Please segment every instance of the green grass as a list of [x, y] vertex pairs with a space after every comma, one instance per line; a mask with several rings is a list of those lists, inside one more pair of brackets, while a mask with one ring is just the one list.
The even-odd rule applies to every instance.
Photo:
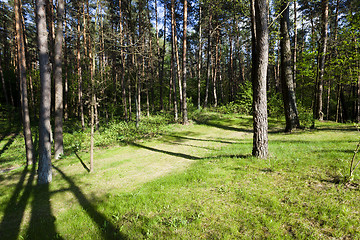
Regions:
[[194, 115], [195, 122], [188, 126], [176, 125], [158, 134], [156, 139], [131, 141], [126, 145], [97, 150], [95, 156], [95, 172], [89, 174], [80, 161], [87, 165], [88, 153], [84, 151], [78, 153], [78, 157], [72, 154], [54, 163], [53, 182], [48, 186], [36, 187], [34, 170], [22, 168], [0, 175], [0, 235], [8, 239], [163, 239], [270, 239], [336, 239], [340, 238], [357, 239], [360, 235], [360, 216], [359, 173], [355, 172], [353, 183], [349, 186], [342, 183], [342, 178], [348, 174], [349, 162], [360, 135], [353, 125], [328, 122], [317, 123], [317, 129], [297, 131], [291, 134], [281, 132], [284, 122], [270, 118], [269, 150], [270, 154], [269, 160], [260, 160], [250, 156], [252, 145], [252, 118], [248, 116], [224, 115], [212, 113]]

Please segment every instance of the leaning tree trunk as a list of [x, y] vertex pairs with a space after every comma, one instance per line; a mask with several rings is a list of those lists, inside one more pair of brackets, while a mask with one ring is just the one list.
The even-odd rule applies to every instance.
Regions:
[[24, 140], [25, 142], [27, 165], [33, 164], [34, 160], [34, 152], [32, 136], [30, 124], [29, 108], [28, 103], [27, 83], [26, 78], [26, 68], [25, 47], [23, 29], [21, 18], [22, 11], [21, 9], [20, 0], [15, 0], [14, 4], [16, 27], [17, 50], [18, 56], [18, 65], [20, 82], [22, 114], [23, 126]]
[[45, 0], [36, 0], [37, 17], [37, 24], [38, 42], [39, 54], [40, 76], [41, 89], [40, 108], [39, 131], [39, 154], [38, 177], [38, 184], [44, 184], [52, 182], [51, 156], [51, 152], [50, 131], [51, 131], [50, 124], [51, 98], [51, 79], [49, 63], [48, 46], [48, 34], [46, 24]]
[[286, 122], [286, 126], [285, 131], [290, 132], [294, 129], [300, 127], [297, 108], [296, 103], [296, 99], [293, 79], [291, 63], [291, 47], [289, 33], [289, 5], [287, 0], [283, 0], [281, 4], [281, 9], [282, 15], [280, 19], [280, 35], [281, 63], [281, 79], [283, 100], [285, 113]]
[[54, 155], [55, 159], [59, 159], [59, 158], [63, 152], [63, 92], [62, 69], [62, 54], [63, 32], [63, 26], [64, 4], [64, 0], [58, 0], [57, 13], [57, 28], [55, 42], [55, 51], [54, 55], [55, 61], [55, 74], [54, 78], [55, 82], [55, 122], [54, 141], [55, 153]]
[[253, 120], [254, 118], [253, 127], [254, 131], [253, 140], [253, 148], [252, 155], [266, 160], [268, 153], [268, 133], [267, 110], [266, 81], [267, 76], [268, 58], [268, 8], [266, 0], [251, 0], [251, 11], [252, 33], [252, 65], [253, 63], [252, 71], [253, 93]]

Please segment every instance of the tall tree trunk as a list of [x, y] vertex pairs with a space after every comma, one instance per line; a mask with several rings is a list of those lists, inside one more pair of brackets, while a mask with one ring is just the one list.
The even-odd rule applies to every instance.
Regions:
[[176, 60], [175, 61], [176, 56], [175, 54], [177, 47], [176, 49], [176, 44], [177, 44], [175, 39], [176, 33], [175, 29], [176, 25], [175, 20], [175, 0], [171, 0], [171, 23], [172, 35], [171, 33], [172, 39], [171, 58], [172, 77], [173, 83], [173, 88], [174, 108], [175, 121], [179, 120], [178, 119], [178, 115], [176, 91], [176, 74], [177, 72], [175, 68]]
[[293, 62], [293, 77], [294, 91], [296, 91], [296, 87], [297, 67], [297, 0], [294, 0], [294, 45]]
[[[164, 73], [164, 67], [166, 48], [166, 33], [167, 17], [166, 19], [167, 8], [168, 7], [164, 6], [164, 32], [163, 47], [161, 53], [161, 64], [160, 79], [160, 98], [161, 110], [164, 110], [164, 106], [162, 98], [163, 92]], [[171, 101], [171, 96], [169, 99], [169, 104]], [[170, 92], [171, 94], [171, 89]]]
[[209, 94], [210, 83], [211, 77], [211, 43], [212, 27], [211, 23], [212, 19], [212, 15], [210, 14], [209, 20], [209, 24], [208, 29], [209, 27], [208, 37], [207, 62], [207, 76], [205, 93], [204, 108], [206, 108], [208, 104]]
[[63, 152], [63, 90], [62, 67], [62, 54], [63, 32], [63, 26], [64, 4], [64, 0], [58, 0], [57, 13], [57, 27], [55, 43], [55, 73], [54, 77], [55, 81], [55, 124], [54, 139], [55, 153], [54, 155], [55, 159], [59, 159], [59, 158]]
[[49, 64], [48, 45], [48, 34], [46, 24], [45, 0], [36, 0], [37, 14], [38, 18], [37, 19], [38, 46], [39, 52], [40, 77], [41, 89], [40, 110], [39, 129], [39, 154], [38, 177], [38, 184], [44, 184], [52, 182], [51, 156], [51, 145], [50, 136], [51, 130], [50, 123], [51, 101], [51, 77]]
[[325, 63], [327, 47], [327, 43], [328, 39], [327, 35], [328, 23], [328, 17], [329, 7], [328, 0], [322, 0], [322, 20], [321, 41], [321, 48], [319, 52], [319, 66], [318, 87], [318, 91], [316, 102], [317, 100], [316, 107], [316, 116], [319, 120], [323, 120], [323, 98], [322, 100], [323, 92], [323, 82], [325, 67]]
[[289, 4], [288, 0], [283, 0], [281, 4], [281, 9], [282, 15], [280, 19], [280, 28], [281, 36], [280, 40], [281, 58], [281, 80], [284, 106], [286, 122], [286, 126], [285, 131], [290, 132], [294, 129], [300, 127], [297, 108], [296, 103], [296, 98], [293, 80], [291, 64], [291, 48], [289, 32]]
[[183, 63], [182, 61], [183, 66], [182, 70], [183, 80], [183, 105], [182, 103], [183, 111], [183, 124], [188, 124], [187, 104], [187, 98], [186, 100], [187, 94], [186, 95], [187, 87], [187, 61], [186, 54], [187, 56], [187, 0], [184, 0], [184, 4], [183, 8], [184, 13], [183, 30]]
[[77, 59], [78, 79], [78, 116], [80, 116], [82, 129], [84, 130], [85, 128], [84, 112], [83, 105], [83, 101], [82, 82], [82, 68], [80, 52], [80, 47], [81, 49], [80, 42], [81, 35], [80, 16], [80, 4], [78, 4], [77, 23], [77, 34], [78, 32], [77, 41]]
[[124, 43], [124, 32], [123, 19], [122, 4], [122, 0], [119, 0], [119, 17], [120, 37], [120, 47], [121, 67], [121, 78], [122, 96], [122, 100], [124, 112], [124, 117], [127, 121], [128, 120], [127, 101], [126, 96], [126, 92], [125, 73], [125, 62]]
[[2, 68], [2, 60], [0, 55], [0, 75], [2, 83], [3, 92], [7, 106], [9, 103], [8, 97], [6, 89], [5, 81]]
[[214, 107], [217, 107], [218, 103], [217, 90], [217, 81], [218, 69], [219, 63], [218, 65], [219, 51], [220, 38], [220, 34], [221, 33], [217, 32], [216, 37], [215, 55], [215, 58], [213, 62], [214, 63], [213, 74], [213, 89], [214, 103]]
[[183, 108], [182, 103], [183, 105], [183, 98], [182, 81], [180, 65], [180, 62], [178, 46], [177, 32], [176, 27], [175, 8], [173, 8], [174, 14], [174, 22], [173, 20], [174, 28], [174, 45], [176, 64], [177, 76], [179, 87], [179, 96], [180, 102], [179, 100], [180, 106], [181, 112]]
[[64, 38], [65, 38], [64, 45], [64, 73], [65, 71], [64, 78], [64, 100], [63, 98], [64, 104], [63, 102], [64, 110], [64, 120], [68, 120], [69, 113], [68, 106], [68, 71], [67, 44], [67, 25], [66, 8], [64, 8], [64, 27], [65, 31]]
[[14, 3], [15, 18], [16, 24], [17, 54], [18, 52], [18, 66], [20, 82], [21, 100], [23, 127], [24, 138], [26, 151], [26, 164], [29, 165], [33, 164], [34, 160], [34, 152], [32, 136], [30, 122], [30, 118], [28, 102], [27, 84], [26, 77], [26, 67], [25, 48], [23, 28], [21, 19], [22, 13], [21, 4], [20, 0], [15, 0]]
[[199, 43], [198, 62], [198, 81], [197, 92], [198, 98], [197, 100], [198, 106], [199, 111], [201, 107], [201, 81], [202, 55], [202, 9], [201, 4], [200, 2], [199, 11], [199, 40], [198, 38]]
[[253, 119], [254, 117], [253, 126], [254, 131], [253, 140], [253, 148], [252, 155], [266, 160], [268, 153], [268, 133], [267, 110], [266, 81], [267, 76], [268, 58], [268, 6], [266, 0], [251, 0], [250, 6], [251, 12], [252, 38], [252, 61], [253, 65], [252, 70], [253, 94]]

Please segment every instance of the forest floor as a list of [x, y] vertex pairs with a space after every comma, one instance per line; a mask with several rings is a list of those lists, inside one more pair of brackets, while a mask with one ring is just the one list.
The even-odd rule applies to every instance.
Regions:
[[[53, 162], [53, 182], [46, 186], [36, 186], [36, 173], [35, 168], [20, 166], [16, 170], [0, 172], [0, 239], [209, 239], [296, 238], [331, 239], [335, 238], [354, 239], [360, 236], [360, 210], [359, 178], [356, 174], [352, 184], [344, 184], [343, 179], [348, 174], [349, 164], [360, 135], [353, 125], [328, 122], [317, 123], [317, 130], [300, 130], [288, 135], [282, 132], [284, 122], [276, 119], [269, 119], [269, 146], [270, 156], [268, 160], [262, 160], [251, 157], [252, 141], [252, 117], [246, 116], [207, 114], [186, 126], [174, 125], [171, 130], [156, 138], [136, 141], [110, 148], [96, 149], [93, 172], [89, 173], [89, 153], [84, 151], [75, 153]], [[14, 132], [10, 132], [0, 139], [0, 157], [14, 141]], [[8, 163], [0, 163], [0, 169], [10, 168]]]

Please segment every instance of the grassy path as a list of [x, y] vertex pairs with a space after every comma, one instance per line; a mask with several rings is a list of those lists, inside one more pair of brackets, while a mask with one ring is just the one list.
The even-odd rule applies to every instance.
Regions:
[[252, 147], [251, 118], [234, 116], [223, 117], [215, 116], [189, 126], [177, 126], [171, 132], [151, 141], [139, 141], [108, 149], [99, 149], [95, 155], [95, 172], [89, 175], [87, 167], [88, 152], [76, 155], [54, 162], [53, 181], [49, 186], [36, 187], [34, 169], [21, 169], [0, 175], [0, 238], [9, 239], [207, 239], [294, 238], [328, 239], [346, 237], [351, 239], [360, 236], [360, 197], [358, 193], [359, 179], [356, 175], [353, 186], [341, 185], [341, 175], [346, 172], [347, 161], [358, 138], [358, 133], [350, 126], [323, 122], [317, 131], [301, 131], [290, 135], [279, 132], [275, 121], [271, 122], [270, 147], [270, 160], [262, 161], [249, 156]]

